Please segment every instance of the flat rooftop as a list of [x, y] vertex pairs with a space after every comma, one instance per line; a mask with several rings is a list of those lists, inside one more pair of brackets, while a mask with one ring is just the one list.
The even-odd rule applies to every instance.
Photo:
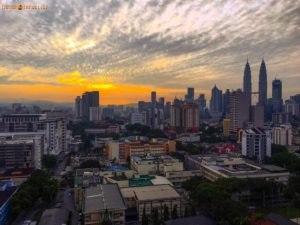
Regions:
[[100, 185], [96, 187], [91, 187], [86, 189], [85, 193], [84, 208], [84, 213], [88, 213], [92, 212], [101, 211], [107, 209], [126, 209], [125, 203], [124, 202], [119, 188], [117, 184], [103, 184], [105, 185]]
[[154, 186], [133, 187], [126, 188], [122, 188], [121, 191], [124, 198], [135, 198], [139, 201], [159, 200], [168, 199], [180, 198], [180, 196], [177, 192], [172, 186], [168, 185], [156, 185]]

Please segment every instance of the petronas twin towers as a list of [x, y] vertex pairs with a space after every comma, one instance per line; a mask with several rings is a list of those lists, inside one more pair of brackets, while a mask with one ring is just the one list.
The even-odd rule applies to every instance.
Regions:
[[[259, 96], [258, 105], [266, 106], [267, 104], [267, 73], [266, 66], [263, 58], [262, 60], [259, 73]], [[251, 96], [252, 90], [251, 73], [251, 69], [247, 58], [247, 63], [246, 63], [244, 71], [243, 86], [243, 91], [249, 93]]]

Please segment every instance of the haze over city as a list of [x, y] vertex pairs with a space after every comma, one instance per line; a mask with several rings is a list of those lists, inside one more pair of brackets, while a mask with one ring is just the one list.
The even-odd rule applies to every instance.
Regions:
[[[191, 86], [195, 87], [197, 93], [206, 93], [209, 97], [211, 88], [216, 84], [222, 89], [234, 89], [242, 87], [244, 66], [248, 56], [252, 72], [253, 91], [257, 91], [259, 66], [262, 58], [265, 59], [268, 73], [269, 97], [271, 93], [270, 82], [276, 77], [283, 81], [283, 95], [285, 99], [299, 91], [300, 66], [299, 62], [300, 50], [300, 1], [246, 1], [241, 0], [219, 1], [180, 0], [150, 1], [133, 0], [129, 1], [93, 1], [39, 0], [34, 3], [49, 6], [44, 10], [0, 10], [0, 44], [1, 48], [0, 59], [0, 99], [37, 99], [61, 102], [72, 102], [75, 96], [85, 91], [96, 90], [101, 91], [101, 104], [123, 104], [136, 102], [140, 99], [148, 99], [150, 91], [155, 90], [169, 100], [173, 100], [175, 96], [183, 97], [186, 87]], [[12, 4], [16, 2], [2, 0], [3, 4]], [[23, 5], [32, 1], [23, 1]]]

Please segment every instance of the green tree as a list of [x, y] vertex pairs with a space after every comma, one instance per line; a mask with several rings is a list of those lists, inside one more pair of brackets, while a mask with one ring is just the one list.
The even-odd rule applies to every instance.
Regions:
[[99, 161], [97, 160], [89, 160], [82, 162], [80, 166], [80, 168], [99, 168], [100, 166]]
[[48, 169], [52, 169], [56, 167], [57, 165], [57, 157], [54, 155], [43, 155], [42, 160], [42, 164], [44, 168]]
[[152, 225], [160, 225], [160, 218], [158, 210], [158, 208], [153, 208], [155, 209], [152, 209], [151, 217]]
[[101, 224], [104, 225], [113, 225], [113, 224], [110, 218], [109, 214], [108, 209], [105, 209], [105, 210], [102, 222]]

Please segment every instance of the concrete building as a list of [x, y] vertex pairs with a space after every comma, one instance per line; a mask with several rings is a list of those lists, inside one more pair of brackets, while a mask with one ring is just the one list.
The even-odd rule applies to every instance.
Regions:
[[273, 124], [278, 125], [285, 124], [289, 124], [291, 119], [291, 117], [290, 113], [286, 112], [283, 112], [279, 113], [273, 113], [272, 116], [272, 120]]
[[84, 224], [87, 225], [102, 224], [102, 222], [105, 217], [111, 221], [113, 225], [114, 224], [125, 225], [125, 214], [126, 206], [119, 188], [117, 184], [105, 184], [94, 187], [86, 188], [84, 195], [84, 204], [83, 208]]
[[34, 158], [35, 160], [34, 153], [34, 141], [32, 140], [0, 140], [0, 168], [5, 169], [27, 168], [34, 168]]
[[184, 208], [183, 201], [181, 197], [172, 186], [168, 185], [156, 185], [154, 186], [133, 187], [125, 188], [121, 189], [122, 194], [127, 207], [136, 210], [140, 222], [145, 208], [145, 214], [150, 216], [153, 209], [158, 209], [160, 213], [165, 204], [169, 210], [169, 215], [171, 215], [172, 211], [177, 208], [177, 215], [180, 216], [184, 212]]
[[191, 155], [186, 157], [185, 164], [188, 169], [196, 169], [201, 170], [203, 176], [207, 179], [212, 181], [216, 181], [220, 178], [238, 178], [242, 179], [253, 178], [263, 178], [269, 180], [274, 180], [287, 184], [290, 174], [287, 169], [271, 165], [257, 164], [252, 161], [237, 157], [237, 158], [230, 157], [225, 155], [220, 156], [218, 155]]
[[230, 93], [229, 102], [229, 110], [230, 128], [230, 132], [232, 133], [236, 133], [239, 128], [242, 128], [246, 126], [250, 119], [250, 102], [249, 93], [245, 92], [243, 92], [239, 89], [240, 90], [233, 91]]
[[262, 60], [259, 73], [259, 99], [258, 104], [264, 106], [266, 109], [267, 103], [267, 92], [267, 73], [266, 66], [263, 58]]
[[99, 93], [98, 91], [95, 91], [91, 92], [85, 92], [82, 96], [82, 115], [83, 119], [88, 120], [89, 118], [89, 111], [90, 107], [99, 107]]
[[180, 188], [184, 182], [185, 182], [195, 176], [199, 176], [200, 178], [202, 175], [202, 170], [181, 170], [183, 171], [178, 171], [166, 172], [165, 176], [176, 188]]
[[272, 139], [271, 135], [271, 131], [262, 129], [260, 128], [254, 128], [250, 129], [247, 129], [242, 132], [242, 155], [252, 158], [254, 157], [259, 163], [263, 162], [265, 157], [271, 157], [271, 143]]
[[62, 152], [67, 152], [67, 123], [65, 119], [61, 118], [56, 118], [58, 119], [51, 119], [43, 120], [43, 123], [45, 127], [46, 139], [45, 144], [46, 142], [46, 153], [49, 154], [54, 155], [58, 155]]
[[4, 132], [35, 132], [39, 130], [39, 122], [44, 119], [46, 119], [46, 114], [13, 114], [9, 115], [3, 115], [2, 118], [2, 123], [1, 127], [2, 127], [1, 131]]
[[285, 103], [285, 112], [289, 113], [294, 116], [300, 116], [300, 104], [297, 102], [293, 100], [286, 100]]
[[112, 141], [106, 144], [105, 148], [106, 156], [108, 160], [114, 160], [117, 162], [122, 163], [126, 163], [129, 156], [131, 157], [134, 156], [145, 156], [148, 154], [155, 155], [153, 156], [166, 154], [177, 151], [176, 150], [176, 141], [160, 138], [156, 138], [158, 139], [151, 139], [150, 141], [136, 140], [114, 141]]
[[102, 109], [99, 107], [90, 107], [89, 110], [89, 121], [101, 121], [102, 119]]
[[186, 104], [172, 105], [171, 108], [171, 125], [174, 129], [193, 130], [198, 130], [199, 128], [199, 108], [198, 104], [194, 104], [190, 103], [192, 104]]
[[168, 172], [179, 171], [183, 171], [183, 163], [177, 159], [175, 159], [169, 156], [164, 156], [156, 157], [148, 156], [144, 157], [132, 156], [131, 159], [131, 168], [139, 174], [142, 175], [150, 175], [159, 174], [164, 175]]
[[212, 88], [211, 93], [210, 108], [210, 112], [213, 118], [214, 116], [218, 117], [222, 115], [222, 90], [219, 90], [216, 85]]
[[251, 106], [250, 116], [250, 120], [252, 124], [253, 127], [257, 127], [262, 128], [264, 127], [264, 107], [260, 105], [253, 105], [255, 106]]
[[272, 83], [272, 106], [273, 112], [277, 113], [282, 112], [283, 103], [282, 94], [282, 81], [278, 79], [274, 79]]
[[33, 167], [37, 169], [41, 169], [42, 168], [41, 161], [42, 157], [45, 152], [45, 133], [44, 131], [41, 131], [37, 132], [26, 132], [6, 133], [0, 133], [0, 142], [1, 140], [22, 141], [32, 141], [33, 145]]
[[281, 145], [288, 146], [292, 145], [292, 140], [293, 136], [292, 133], [292, 129], [291, 125], [280, 125], [282, 126], [274, 127], [272, 129], [272, 142], [273, 144], [277, 144]]
[[140, 112], [142, 113], [136, 112], [135, 113], [131, 113], [130, 118], [130, 124], [137, 124], [146, 125], [147, 123], [146, 112]]
[[75, 115], [76, 119], [78, 119], [82, 118], [82, 100], [81, 96], [77, 96], [75, 100]]
[[230, 134], [230, 119], [225, 118], [224, 120], [223, 118], [223, 135], [228, 137]]

